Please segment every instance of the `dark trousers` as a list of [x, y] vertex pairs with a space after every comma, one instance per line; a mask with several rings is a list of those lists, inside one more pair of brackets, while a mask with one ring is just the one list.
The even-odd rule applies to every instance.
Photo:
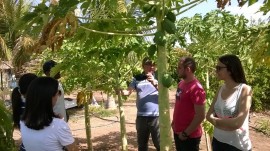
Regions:
[[199, 151], [199, 146], [201, 139], [201, 137], [197, 138], [189, 138], [183, 141], [179, 139], [178, 134], [175, 134], [174, 132], [174, 137], [176, 149], [178, 151]]
[[24, 146], [23, 143], [21, 143], [19, 151], [26, 151]]
[[[213, 151], [242, 151], [237, 148], [231, 145], [224, 143], [221, 142], [214, 138], [213, 137], [212, 146]], [[249, 151], [251, 151], [250, 149]]]
[[137, 138], [138, 147], [138, 151], [148, 151], [148, 142], [150, 134], [151, 134], [152, 140], [155, 147], [157, 151], [160, 151], [160, 138], [159, 121], [159, 117], [151, 117], [137, 116], [136, 122]]

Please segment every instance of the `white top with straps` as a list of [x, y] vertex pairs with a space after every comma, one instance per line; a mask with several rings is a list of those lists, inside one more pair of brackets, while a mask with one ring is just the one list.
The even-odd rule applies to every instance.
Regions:
[[[243, 124], [239, 129], [232, 131], [226, 131], [219, 129], [215, 127], [214, 132], [214, 137], [219, 141], [233, 146], [241, 150], [246, 151], [250, 150], [252, 147], [251, 142], [249, 136], [249, 130], [248, 119], [249, 115], [248, 114]], [[225, 86], [225, 85], [222, 86], [218, 94], [217, 100], [214, 106], [214, 110], [216, 114], [217, 117], [222, 118], [230, 118], [235, 117], [238, 113], [239, 97], [242, 91], [243, 85], [246, 85], [244, 84], [239, 84], [235, 92], [225, 100], [222, 99], [221, 94]]]

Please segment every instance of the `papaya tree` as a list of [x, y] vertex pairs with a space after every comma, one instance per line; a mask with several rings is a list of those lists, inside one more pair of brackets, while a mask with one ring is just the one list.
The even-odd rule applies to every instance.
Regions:
[[[270, 43], [269, 45], [270, 38], [269, 33], [270, 29], [269, 25], [265, 25], [262, 27], [256, 28], [251, 32], [253, 36], [253, 42], [256, 43], [254, 39], [257, 39], [259, 42], [259, 39], [265, 42], [264, 47], [263, 49], [257, 49], [256, 54], [253, 58], [256, 63], [258, 61], [264, 64], [269, 65], [270, 61]], [[266, 0], [265, 1], [251, 0], [237, 0], [240, 7], [241, 7], [247, 3], [248, 6], [250, 6], [256, 3], [262, 3], [262, 6], [261, 6], [259, 11], [263, 12], [264, 16], [265, 15], [270, 12], [270, 1]], [[225, 9], [226, 5], [231, 5], [231, 0], [218, 0], [216, 1], [217, 5], [217, 8]], [[269, 24], [269, 21], [268, 22]]]

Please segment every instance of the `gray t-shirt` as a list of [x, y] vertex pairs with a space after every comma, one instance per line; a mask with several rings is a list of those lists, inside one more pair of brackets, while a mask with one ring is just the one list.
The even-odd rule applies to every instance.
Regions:
[[135, 89], [137, 93], [137, 99], [136, 103], [137, 107], [137, 116], [145, 116], [154, 117], [159, 116], [158, 96], [158, 90], [147, 80], [137, 81], [134, 77], [133, 79], [129, 86]]

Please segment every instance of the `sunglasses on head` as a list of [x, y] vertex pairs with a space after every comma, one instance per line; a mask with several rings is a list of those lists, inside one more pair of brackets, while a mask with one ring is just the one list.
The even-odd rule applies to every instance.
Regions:
[[145, 63], [143, 64], [145, 65], [152, 66], [156, 65], [155, 64], [151, 62], [147, 62]]
[[228, 68], [227, 67], [217, 66], [215, 67], [217, 72], [218, 71], [219, 71], [224, 68]]

